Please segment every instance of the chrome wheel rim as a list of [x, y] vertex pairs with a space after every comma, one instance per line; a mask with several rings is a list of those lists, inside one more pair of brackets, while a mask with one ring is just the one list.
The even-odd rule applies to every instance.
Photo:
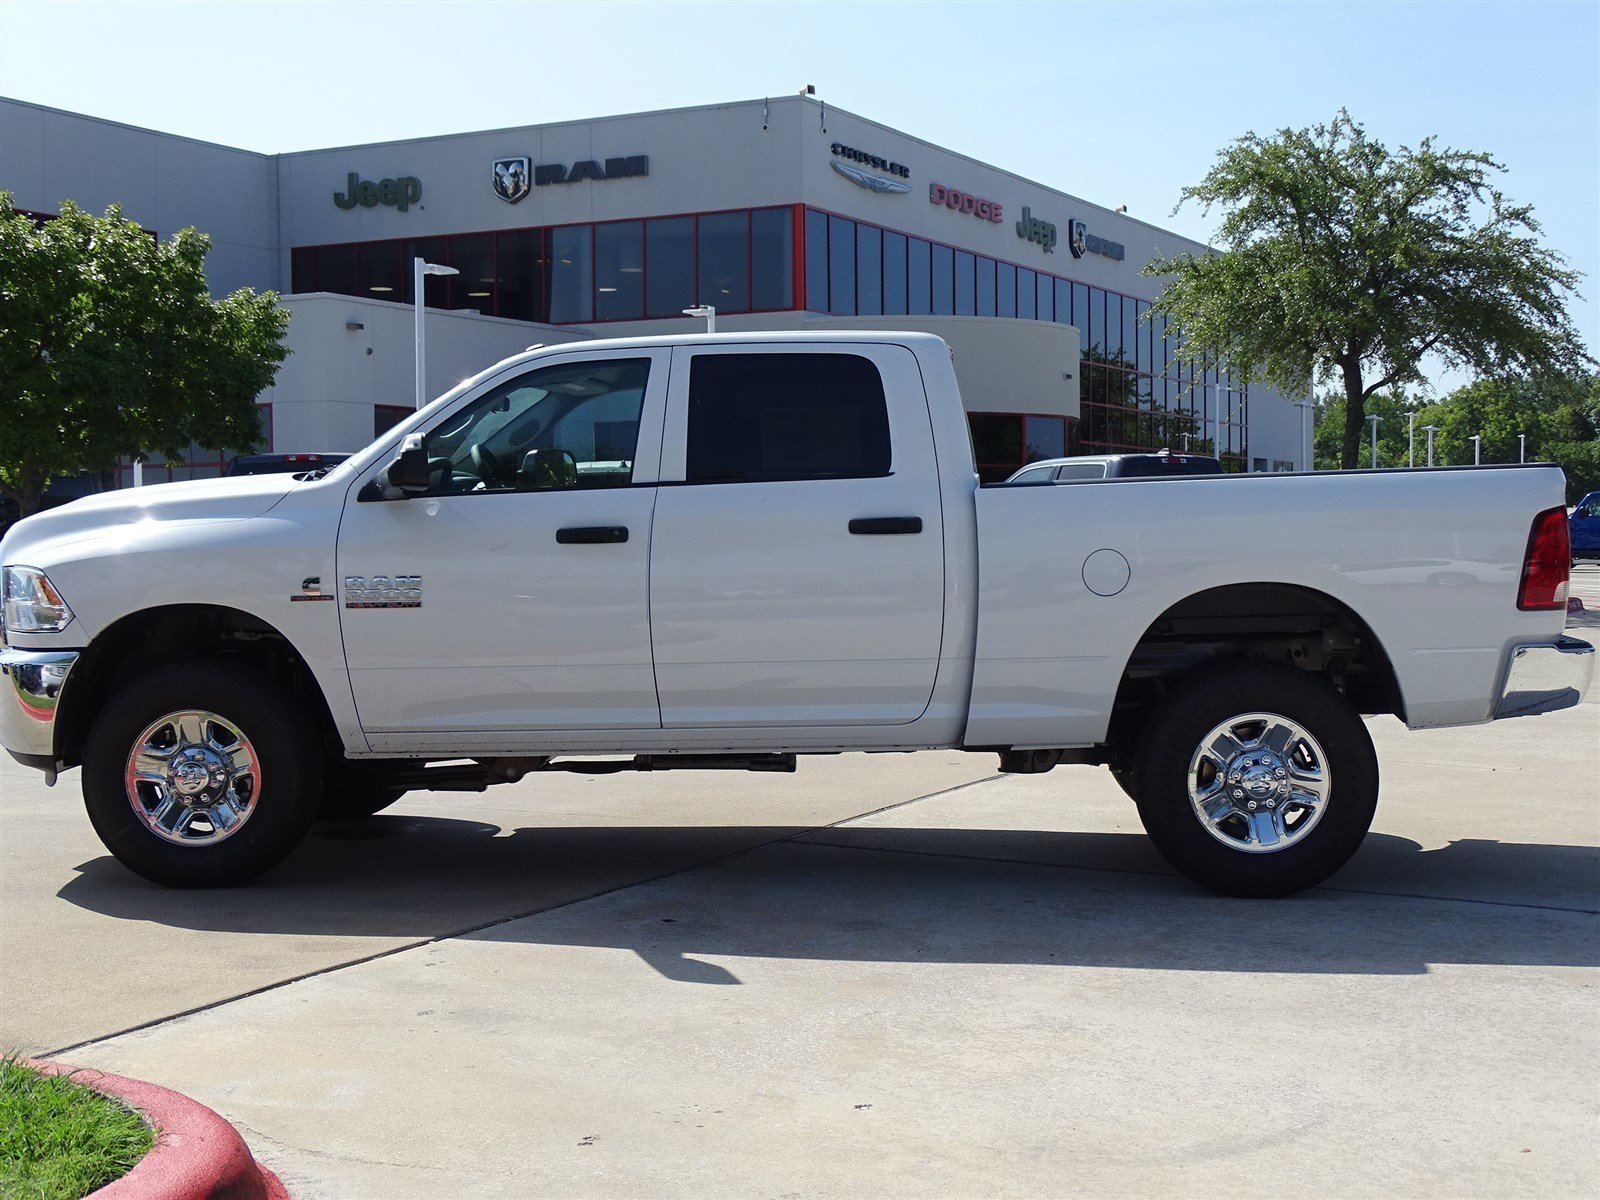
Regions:
[[125, 767], [125, 791], [133, 811], [151, 832], [167, 842], [188, 847], [214, 845], [238, 833], [254, 812], [262, 785], [258, 756], [250, 742], [235, 725], [214, 713], [202, 710], [182, 710], [157, 718], [135, 739]]
[[1192, 757], [1187, 778], [1189, 799], [1196, 818], [1213, 838], [1237, 851], [1259, 854], [1279, 852], [1303, 841], [1323, 818], [1331, 792], [1331, 771], [1321, 746], [1304, 726], [1279, 714], [1250, 711], [1219, 723], [1203, 738]]

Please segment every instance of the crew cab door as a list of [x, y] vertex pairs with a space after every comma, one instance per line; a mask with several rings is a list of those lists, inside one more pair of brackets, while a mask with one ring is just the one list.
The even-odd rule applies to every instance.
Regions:
[[431, 476], [428, 494], [395, 500], [376, 499], [358, 483], [347, 501], [338, 541], [340, 615], [354, 700], [365, 732], [403, 748], [406, 735], [523, 729], [657, 728], [660, 721], [651, 662], [648, 603], [648, 563], [669, 351], [582, 352], [576, 349], [492, 380], [424, 431]]
[[854, 343], [681, 346], [674, 351], [660, 489], [652, 538], [650, 592], [657, 684], [665, 727], [863, 725], [913, 722], [927, 709], [935, 682], [943, 617], [943, 530], [930, 416], [915, 356], [905, 347]]

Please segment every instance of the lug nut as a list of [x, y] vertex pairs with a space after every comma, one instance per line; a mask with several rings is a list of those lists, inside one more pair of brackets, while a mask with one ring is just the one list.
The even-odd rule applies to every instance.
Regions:
[[1258, 806], [1256, 801], [1252, 800], [1248, 802], [1248, 808], [1251, 812], [1257, 810]]
[[1243, 789], [1236, 788], [1231, 792], [1235, 799], [1242, 799], [1244, 795]]
[[1276, 805], [1276, 801], [1269, 799], [1265, 802], [1267, 809], [1275, 809]]
[[1275, 771], [1276, 776], [1281, 779], [1286, 777], [1287, 773], [1286, 769], [1282, 767], [1278, 767]]

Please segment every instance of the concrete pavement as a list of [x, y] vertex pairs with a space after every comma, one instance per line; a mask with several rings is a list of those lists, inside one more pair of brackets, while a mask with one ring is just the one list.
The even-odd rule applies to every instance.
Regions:
[[52, 793], [31, 774], [0, 764], [0, 1040], [42, 1051], [89, 1039], [69, 1059], [177, 1087], [228, 1116], [301, 1200], [462, 1196], [1585, 1196], [1600, 1193], [1593, 1132], [1600, 1120], [1600, 705], [1473, 729], [1410, 734], [1391, 718], [1373, 721], [1385, 782], [1375, 831], [1353, 863], [1322, 888], [1286, 902], [1218, 900], [1177, 879], [1147, 845], [1130, 801], [1096, 768], [994, 779], [990, 757], [948, 754], [805, 759], [797, 776], [550, 777], [476, 796], [407, 798], [394, 815], [324, 830], [257, 887], [222, 893], [177, 893], [146, 886], [103, 856], [79, 808], [74, 774]]

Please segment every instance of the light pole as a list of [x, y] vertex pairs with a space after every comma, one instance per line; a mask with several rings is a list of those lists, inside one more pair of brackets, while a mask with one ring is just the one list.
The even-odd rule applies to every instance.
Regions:
[[1415, 421], [1416, 413], [1413, 411], [1408, 414], [1408, 467], [1414, 467], [1415, 453]]
[[1427, 437], [1427, 467], [1434, 467], [1434, 435], [1439, 427], [1430, 424], [1424, 427]]
[[424, 312], [424, 280], [427, 275], [450, 276], [458, 275], [459, 271], [452, 267], [428, 263], [421, 257], [414, 257], [413, 264], [415, 346], [415, 408], [419, 409], [424, 406], [426, 395]]
[[706, 321], [706, 333], [715, 333], [716, 310], [714, 306], [702, 305], [697, 305], [683, 310], [684, 315], [695, 317], [703, 317]]
[[1472, 435], [1469, 440], [1472, 441], [1474, 448], [1474, 465], [1481, 465], [1481, 435]]
[[1370, 414], [1366, 418], [1370, 426], [1371, 466], [1375, 470], [1378, 466], [1378, 427], [1380, 419], [1379, 414]]
[[1316, 405], [1314, 401], [1295, 401], [1294, 406], [1301, 410], [1301, 454], [1303, 461], [1302, 469], [1309, 472], [1315, 469], [1314, 454], [1314, 413]]
[[1519, 433], [1519, 463], [1526, 463], [1526, 433]]

